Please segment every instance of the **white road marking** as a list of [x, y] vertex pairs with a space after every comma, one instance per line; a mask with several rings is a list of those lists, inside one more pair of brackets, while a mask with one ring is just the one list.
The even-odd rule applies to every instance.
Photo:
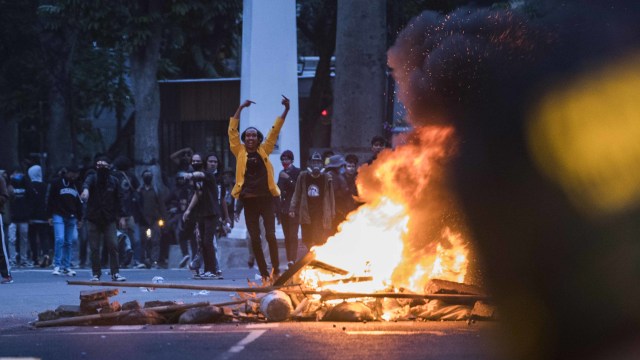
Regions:
[[268, 330], [252, 330], [246, 337], [236, 344], [231, 347], [227, 352], [219, 357], [222, 359], [228, 359], [234, 354], [241, 352], [249, 344], [257, 339]]
[[112, 326], [108, 329], [114, 331], [115, 331], [140, 330], [145, 328], [145, 326], [143, 325], [122, 325], [120, 326]]

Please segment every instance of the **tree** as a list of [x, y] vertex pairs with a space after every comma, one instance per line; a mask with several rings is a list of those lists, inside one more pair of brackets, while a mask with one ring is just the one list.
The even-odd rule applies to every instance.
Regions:
[[386, 23], [386, 0], [338, 0], [336, 51], [336, 71], [331, 139], [331, 147], [342, 151], [347, 150], [363, 151], [373, 136], [381, 133], [384, 119], [386, 55], [387, 44]]
[[[220, 31], [215, 34], [218, 38], [233, 38], [232, 34], [224, 33], [224, 29], [233, 30], [232, 26], [220, 27], [212, 26], [211, 22], [230, 17], [234, 20], [224, 23], [235, 22], [240, 11], [239, 0], [221, 2], [201, 0], [177, 0], [173, 1], [151, 0], [125, 1], [127, 0], [80, 2], [72, 0], [57, 0], [46, 6], [41, 6], [42, 11], [49, 16], [49, 29], [62, 32], [68, 29], [79, 29], [81, 34], [88, 36], [93, 53], [101, 52], [105, 58], [114, 60], [106, 79], [101, 78], [108, 88], [103, 90], [111, 96], [94, 100], [94, 104], [100, 104], [121, 110], [127, 99], [126, 88], [123, 84], [123, 72], [128, 70], [135, 112], [134, 160], [137, 166], [155, 165], [159, 156], [158, 126], [160, 107], [159, 90], [157, 82], [163, 50], [171, 49], [175, 50], [175, 44], [184, 44], [190, 41], [175, 42], [176, 39], [192, 39], [191, 30], [199, 26], [210, 31]], [[67, 37], [60, 45], [75, 44], [73, 35], [78, 33], [66, 32]], [[54, 79], [64, 95], [66, 90], [63, 75]], [[217, 63], [216, 57], [209, 59], [200, 56], [200, 64]], [[69, 52], [68, 61], [61, 64], [75, 64], [73, 60], [75, 53]], [[128, 59], [129, 69], [123, 66], [124, 53]], [[190, 29], [182, 28], [190, 20], [192, 25]], [[221, 44], [217, 49], [223, 48], [227, 43], [219, 40]], [[57, 60], [64, 60], [65, 56], [58, 56]], [[79, 46], [87, 46], [87, 43], [78, 43]], [[84, 80], [91, 79], [84, 76], [80, 76]], [[68, 47], [71, 51], [76, 48]]]
[[[320, 120], [322, 110], [331, 105], [333, 98], [331, 79], [331, 59], [335, 51], [336, 37], [336, 24], [337, 4], [336, 0], [306, 0], [300, 2], [298, 7], [297, 28], [301, 35], [310, 42], [312, 48], [319, 58], [309, 96], [301, 119], [300, 144], [307, 144], [311, 147], [328, 147], [330, 139], [330, 124], [323, 124]], [[307, 154], [302, 153], [307, 149], [301, 149], [301, 157], [305, 159]]]
[[[46, 90], [49, 84], [44, 74], [44, 65], [39, 49], [35, 13], [37, 5], [36, 1], [10, 1], [0, 0], [0, 51], [3, 55], [0, 59], [0, 166], [5, 166], [9, 169], [18, 167], [21, 159], [19, 136], [19, 128], [41, 123], [43, 102], [46, 98]], [[43, 146], [39, 142], [34, 146]]]

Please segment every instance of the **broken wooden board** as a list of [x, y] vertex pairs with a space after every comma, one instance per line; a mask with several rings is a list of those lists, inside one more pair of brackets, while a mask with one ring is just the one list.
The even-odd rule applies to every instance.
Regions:
[[114, 319], [125, 316], [135, 311], [145, 310], [146, 311], [153, 311], [159, 313], [170, 312], [182, 310], [186, 310], [192, 308], [211, 305], [207, 302], [199, 302], [199, 303], [165, 306], [143, 309], [123, 311], [101, 314], [86, 315], [67, 318], [63, 318], [46, 321], [38, 321], [33, 324], [36, 327], [66, 326], [71, 325], [78, 325], [87, 324], [96, 320], [109, 319]]
[[477, 286], [468, 284], [438, 279], [429, 280], [425, 286], [424, 291], [427, 294], [455, 294], [476, 295], [487, 296], [486, 292], [481, 288]]
[[119, 291], [118, 289], [100, 289], [96, 290], [86, 290], [80, 292], [80, 301], [92, 301], [100, 299], [106, 299], [110, 297], [118, 295]]
[[315, 260], [315, 254], [313, 251], [309, 251], [308, 253], [299, 260], [292, 265], [276, 279], [273, 285], [276, 286], [283, 286], [299, 272], [303, 268]]

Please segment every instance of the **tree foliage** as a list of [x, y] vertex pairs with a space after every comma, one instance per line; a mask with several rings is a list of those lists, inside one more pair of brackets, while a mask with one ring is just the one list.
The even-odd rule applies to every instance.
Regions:
[[[241, 0], [218, 1], [212, 0], [92, 0], [30, 0], [18, 1], [0, 0], [0, 46], [3, 56], [0, 60], [0, 125], [10, 119], [25, 124], [31, 121], [38, 132], [62, 131], [74, 146], [71, 150], [76, 159], [82, 155], [89, 155], [98, 149], [77, 139], [93, 139], [100, 142], [100, 135], [91, 125], [92, 119], [111, 109], [119, 124], [124, 120], [124, 110], [137, 100], [131, 84], [131, 66], [133, 58], [144, 56], [157, 34], [153, 29], [160, 28], [160, 56], [148, 60], [159, 65], [159, 69], [148, 76], [154, 81], [158, 78], [211, 77], [231, 74], [224, 60], [234, 56], [240, 27]], [[58, 139], [35, 151], [64, 152]], [[21, 152], [29, 152], [35, 150], [32, 143]], [[6, 149], [15, 153], [18, 149]]]

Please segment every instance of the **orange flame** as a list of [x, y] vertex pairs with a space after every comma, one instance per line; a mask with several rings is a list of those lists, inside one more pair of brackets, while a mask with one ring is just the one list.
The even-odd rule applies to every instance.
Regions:
[[[354, 276], [373, 276], [373, 281], [325, 285], [321, 288], [337, 291], [371, 292], [403, 287], [421, 294], [428, 279], [435, 278], [464, 282], [468, 263], [467, 243], [461, 233], [453, 230], [442, 219], [445, 213], [451, 211], [451, 204], [455, 203], [446, 189], [445, 173], [442, 164], [455, 153], [455, 144], [452, 127], [422, 127], [415, 130], [407, 143], [392, 150], [384, 150], [371, 166], [362, 166], [358, 176], [358, 187], [361, 198], [366, 203], [350, 214], [340, 226], [338, 233], [328, 239], [326, 244], [314, 248], [316, 259], [348, 271]], [[319, 288], [318, 282], [335, 279], [336, 275], [315, 269], [305, 269], [300, 276], [310, 287]]]

